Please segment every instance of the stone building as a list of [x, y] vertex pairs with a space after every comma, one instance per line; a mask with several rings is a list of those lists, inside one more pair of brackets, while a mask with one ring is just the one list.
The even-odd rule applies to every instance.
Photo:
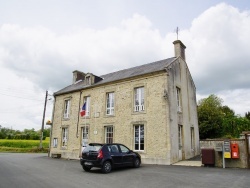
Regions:
[[[51, 146], [50, 155], [56, 154], [60, 154], [62, 158], [78, 159], [83, 146], [91, 142], [110, 143], [121, 143], [140, 153], [144, 164], [171, 164], [184, 159], [188, 159], [199, 154], [199, 138], [197, 112], [196, 97], [196, 89], [187, 65], [185, 59], [185, 45], [179, 40], [173, 42], [175, 50], [175, 57], [115, 72], [100, 76], [97, 76], [91, 73], [84, 73], [77, 70], [73, 72], [73, 83], [65, 88], [54, 93], [55, 101], [54, 105]], [[85, 116], [81, 117], [80, 112], [84, 103], [85, 105]]]

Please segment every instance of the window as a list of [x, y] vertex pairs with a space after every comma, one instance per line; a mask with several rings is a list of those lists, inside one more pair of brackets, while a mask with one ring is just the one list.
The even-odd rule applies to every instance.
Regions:
[[85, 97], [86, 107], [85, 117], [86, 116], [90, 116], [90, 97], [88, 96], [89, 97]]
[[53, 138], [53, 147], [56, 148], [58, 144], [58, 138]]
[[144, 149], [144, 125], [135, 125], [134, 128], [134, 149], [136, 150], [143, 151]]
[[65, 100], [64, 105], [64, 112], [63, 117], [65, 118], [69, 118], [70, 108], [70, 100], [68, 99], [69, 100]]
[[88, 126], [84, 126], [83, 128], [82, 126], [82, 146], [87, 146], [88, 142], [88, 135], [89, 129], [88, 131]]
[[191, 149], [193, 152], [195, 147], [194, 136], [194, 127], [189, 128], [192, 130], [190, 130], [191, 132]]
[[137, 112], [144, 111], [144, 87], [138, 87], [140, 88], [135, 88], [134, 94], [135, 92], [134, 105], [134, 111]]
[[178, 128], [178, 140], [179, 146], [179, 150], [182, 150], [182, 143], [183, 145], [182, 140], [182, 125], [179, 125]]
[[181, 92], [180, 88], [177, 87], [176, 90], [177, 104], [177, 111], [179, 112], [183, 111], [181, 109]]
[[106, 110], [106, 114], [109, 115], [114, 115], [114, 92], [110, 92], [112, 93], [107, 93], [107, 99]]
[[92, 77], [88, 76], [86, 78], [86, 85], [91, 85], [91, 78]]
[[105, 128], [105, 143], [113, 143], [113, 126], [108, 126], [106, 127]]
[[111, 145], [110, 150], [110, 152], [115, 153], [120, 153], [117, 145]]
[[62, 128], [62, 146], [67, 146], [68, 136], [68, 128]]
[[126, 147], [122, 145], [120, 145], [121, 152], [124, 153], [128, 153], [130, 150]]

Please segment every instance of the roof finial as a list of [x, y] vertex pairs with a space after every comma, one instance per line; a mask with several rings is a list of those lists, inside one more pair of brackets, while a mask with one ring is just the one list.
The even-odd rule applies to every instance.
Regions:
[[177, 39], [178, 41], [179, 30], [178, 26], [176, 29]]

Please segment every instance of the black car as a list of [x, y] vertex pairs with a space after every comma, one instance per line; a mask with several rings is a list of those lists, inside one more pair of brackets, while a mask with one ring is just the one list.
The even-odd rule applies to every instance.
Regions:
[[127, 147], [124, 145], [116, 143], [110, 144], [90, 143], [82, 152], [82, 156], [80, 160], [80, 163], [85, 171], [90, 171], [92, 167], [96, 167], [101, 168], [102, 172], [104, 173], [108, 173], [113, 169], [111, 168], [126, 166], [132, 166], [136, 168], [140, 166], [141, 162], [141, 158], [139, 154], [131, 150]]

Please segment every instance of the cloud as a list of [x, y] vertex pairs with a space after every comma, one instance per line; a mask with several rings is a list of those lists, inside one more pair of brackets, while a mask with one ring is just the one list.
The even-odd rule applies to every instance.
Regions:
[[[4, 24], [0, 26], [0, 64], [1, 68], [0, 83], [4, 83], [15, 89], [16, 92], [20, 91], [17, 85], [30, 90], [32, 94], [31, 98], [39, 98], [41, 104], [36, 110], [23, 106], [24, 110], [11, 121], [21, 122], [22, 126], [28, 125], [32, 127], [39, 128], [43, 109], [43, 101], [45, 90], [49, 89], [51, 94], [56, 91], [72, 83], [72, 71], [78, 70], [95, 74], [100, 75], [127, 68], [175, 56], [172, 42], [176, 39], [176, 34], [172, 32], [162, 36], [157, 28], [154, 28], [150, 20], [145, 16], [138, 14], [134, 15], [121, 21], [119, 25], [97, 30], [92, 28], [84, 28], [76, 27], [67, 33], [56, 33], [42, 26], [30, 27], [25, 27], [21, 25]], [[236, 8], [224, 3], [222, 3], [208, 9], [192, 21], [191, 27], [180, 31], [179, 39], [187, 46], [186, 53], [187, 62], [197, 88], [197, 99], [213, 94], [217, 94], [224, 99], [224, 105], [227, 105], [238, 113], [243, 114], [247, 111], [250, 111], [247, 107], [250, 96], [249, 92], [250, 86], [250, 55], [249, 51], [250, 47], [250, 13], [247, 11], [240, 11]], [[4, 103], [6, 107], [15, 108], [22, 108], [22, 102], [17, 102], [13, 105]], [[7, 122], [11, 116], [1, 115], [1, 122]], [[29, 106], [35, 104], [27, 102]], [[52, 105], [48, 112], [51, 113]]]
[[222, 90], [245, 89], [250, 87], [250, 73], [249, 75], [250, 67], [249, 61], [250, 59], [249, 47], [250, 37], [250, 12], [245, 11], [241, 12], [238, 9], [226, 4], [222, 3], [207, 10], [197, 18], [193, 22], [189, 32], [189, 38], [187, 46], [192, 48], [188, 53], [188, 57], [191, 62], [195, 62], [190, 66], [199, 92], [203, 93], [213, 93]]
[[56, 90], [60, 89], [65, 86], [71, 84], [71, 72], [77, 69], [86, 72], [91, 72], [98, 75], [103, 74], [141, 64], [147, 63], [155, 60], [163, 54], [162, 39], [158, 30], [151, 28], [151, 23], [146, 17], [136, 14], [132, 18], [122, 21], [121, 25], [116, 27], [110, 27], [103, 30], [95, 30], [90, 28], [75, 30], [74, 32], [62, 35], [57, 35], [47, 29], [42, 27], [30, 28], [26, 28], [16, 25], [3, 25], [0, 29], [1, 38], [0, 39], [1, 44], [0, 49], [3, 53], [0, 60], [5, 67], [14, 71], [19, 77], [25, 77], [38, 85], [42, 88], [46, 89], [50, 88]]
[[[7, 92], [7, 97], [1, 98], [7, 102], [0, 107], [0, 112], [2, 112], [0, 124], [19, 129], [28, 128], [40, 129], [43, 109], [43, 103], [45, 90], [50, 89], [50, 94], [72, 83], [72, 71], [77, 70], [85, 72], [89, 72], [100, 75], [134, 66], [151, 62], [162, 58], [164, 51], [164, 42], [157, 29], [152, 28], [151, 23], [146, 17], [136, 14], [134, 16], [126, 20], [121, 21], [121, 24], [115, 27], [111, 27], [101, 30], [97, 30], [89, 28], [79, 28], [70, 33], [59, 35], [44, 27], [25, 27], [18, 25], [5, 24], [0, 27], [0, 64], [3, 74], [0, 75], [1, 85], [4, 83], [5, 87], [12, 88], [12, 92]], [[22, 106], [25, 96], [29, 98], [36, 98], [40, 100], [39, 105], [37, 102], [27, 101], [27, 105]], [[52, 107], [51, 105], [47, 107], [47, 119], [50, 119]], [[6, 109], [23, 109], [20, 111], [13, 110], [11, 116], [15, 118], [10, 118], [10, 113], [6, 113]], [[29, 90], [31, 94], [28, 96], [19, 91]], [[9, 96], [17, 93], [22, 99]], [[4, 81], [7, 77], [8, 82]], [[8, 104], [11, 99], [12, 103]], [[30, 106], [34, 106], [35, 110]]]

